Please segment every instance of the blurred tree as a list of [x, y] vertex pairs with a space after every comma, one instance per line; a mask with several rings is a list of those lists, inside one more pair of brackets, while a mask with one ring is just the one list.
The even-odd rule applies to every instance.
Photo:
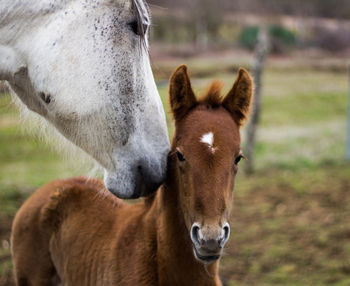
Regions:
[[[223, 16], [224, 12], [223, 7], [221, 4], [226, 2], [226, 0], [219, 0], [215, 1], [209, 0], [194, 0], [190, 1], [180, 0], [176, 1], [160, 0], [153, 0], [148, 3], [155, 5], [174, 9], [174, 14], [178, 13], [181, 10], [185, 14], [186, 22], [189, 23], [188, 28], [193, 36], [192, 40], [197, 50], [203, 51], [208, 48], [209, 41], [216, 41], [219, 31], [223, 21]], [[184, 22], [183, 18], [181, 22]]]
[[208, 45], [209, 38], [213, 40], [217, 38], [218, 31], [220, 27], [223, 18], [222, 15], [222, 11], [220, 7], [216, 1], [208, 0], [193, 0], [188, 2], [191, 7], [189, 11], [192, 11], [189, 16], [192, 17], [195, 23], [195, 43], [197, 50], [201, 51], [206, 49]]
[[260, 117], [261, 106], [262, 88], [262, 80], [265, 64], [269, 49], [269, 34], [267, 26], [262, 26], [259, 30], [258, 39], [256, 47], [256, 53], [253, 65], [253, 69], [254, 83], [255, 87], [253, 104], [251, 117], [247, 126], [247, 133], [245, 147], [245, 154], [248, 159], [246, 166], [246, 172], [249, 174], [254, 171], [254, 151], [255, 147], [256, 135]]
[[348, 109], [347, 126], [347, 133], [346, 150], [346, 158], [349, 162], [350, 160], [350, 65], [349, 63], [348, 70]]

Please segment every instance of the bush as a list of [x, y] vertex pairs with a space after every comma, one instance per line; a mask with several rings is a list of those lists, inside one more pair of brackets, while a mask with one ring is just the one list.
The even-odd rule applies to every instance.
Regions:
[[[294, 33], [288, 29], [278, 25], [274, 25], [269, 27], [270, 42], [271, 53], [282, 53], [292, 46], [296, 43], [296, 37]], [[255, 48], [257, 42], [259, 30], [258, 26], [250, 26], [252, 27], [247, 27], [242, 30], [239, 39], [240, 44], [245, 48], [252, 50]]]
[[250, 26], [252, 27], [247, 27], [243, 29], [239, 37], [239, 43], [245, 48], [252, 50], [255, 48], [257, 41], [259, 30], [260, 29], [256, 26]]
[[287, 49], [292, 46], [296, 44], [296, 37], [294, 33], [288, 29], [285, 28], [281, 26], [274, 25], [269, 28], [269, 32], [271, 40], [271, 51], [275, 53], [282, 53]]

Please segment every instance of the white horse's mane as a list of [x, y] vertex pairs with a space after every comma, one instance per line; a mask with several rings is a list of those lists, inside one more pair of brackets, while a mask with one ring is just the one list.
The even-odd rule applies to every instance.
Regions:
[[21, 123], [21, 128], [25, 133], [36, 137], [47, 145], [53, 150], [57, 152], [61, 157], [76, 169], [77, 169], [85, 175], [93, 177], [101, 174], [103, 170], [101, 166], [90, 156], [85, 152], [67, 139], [51, 124], [43, 117], [28, 109], [16, 95], [12, 90], [11, 92], [12, 104], [15, 105], [19, 112], [19, 116]]

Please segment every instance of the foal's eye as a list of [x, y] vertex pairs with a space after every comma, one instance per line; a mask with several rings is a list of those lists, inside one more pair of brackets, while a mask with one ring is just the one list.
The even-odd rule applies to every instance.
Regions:
[[185, 159], [183, 155], [180, 151], [176, 150], [176, 153], [178, 160], [182, 162], [186, 160]]
[[241, 159], [245, 157], [243, 155], [238, 155], [240, 156], [236, 157], [234, 164], [235, 163], [237, 166], [238, 164], [241, 160]]

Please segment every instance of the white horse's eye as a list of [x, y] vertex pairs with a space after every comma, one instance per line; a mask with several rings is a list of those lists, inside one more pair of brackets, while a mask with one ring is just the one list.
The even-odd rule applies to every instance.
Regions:
[[146, 34], [148, 27], [148, 25], [146, 24], [140, 24], [136, 21], [131, 21], [133, 22], [128, 23], [128, 25], [134, 33], [135, 34], [139, 36], [142, 36]]

